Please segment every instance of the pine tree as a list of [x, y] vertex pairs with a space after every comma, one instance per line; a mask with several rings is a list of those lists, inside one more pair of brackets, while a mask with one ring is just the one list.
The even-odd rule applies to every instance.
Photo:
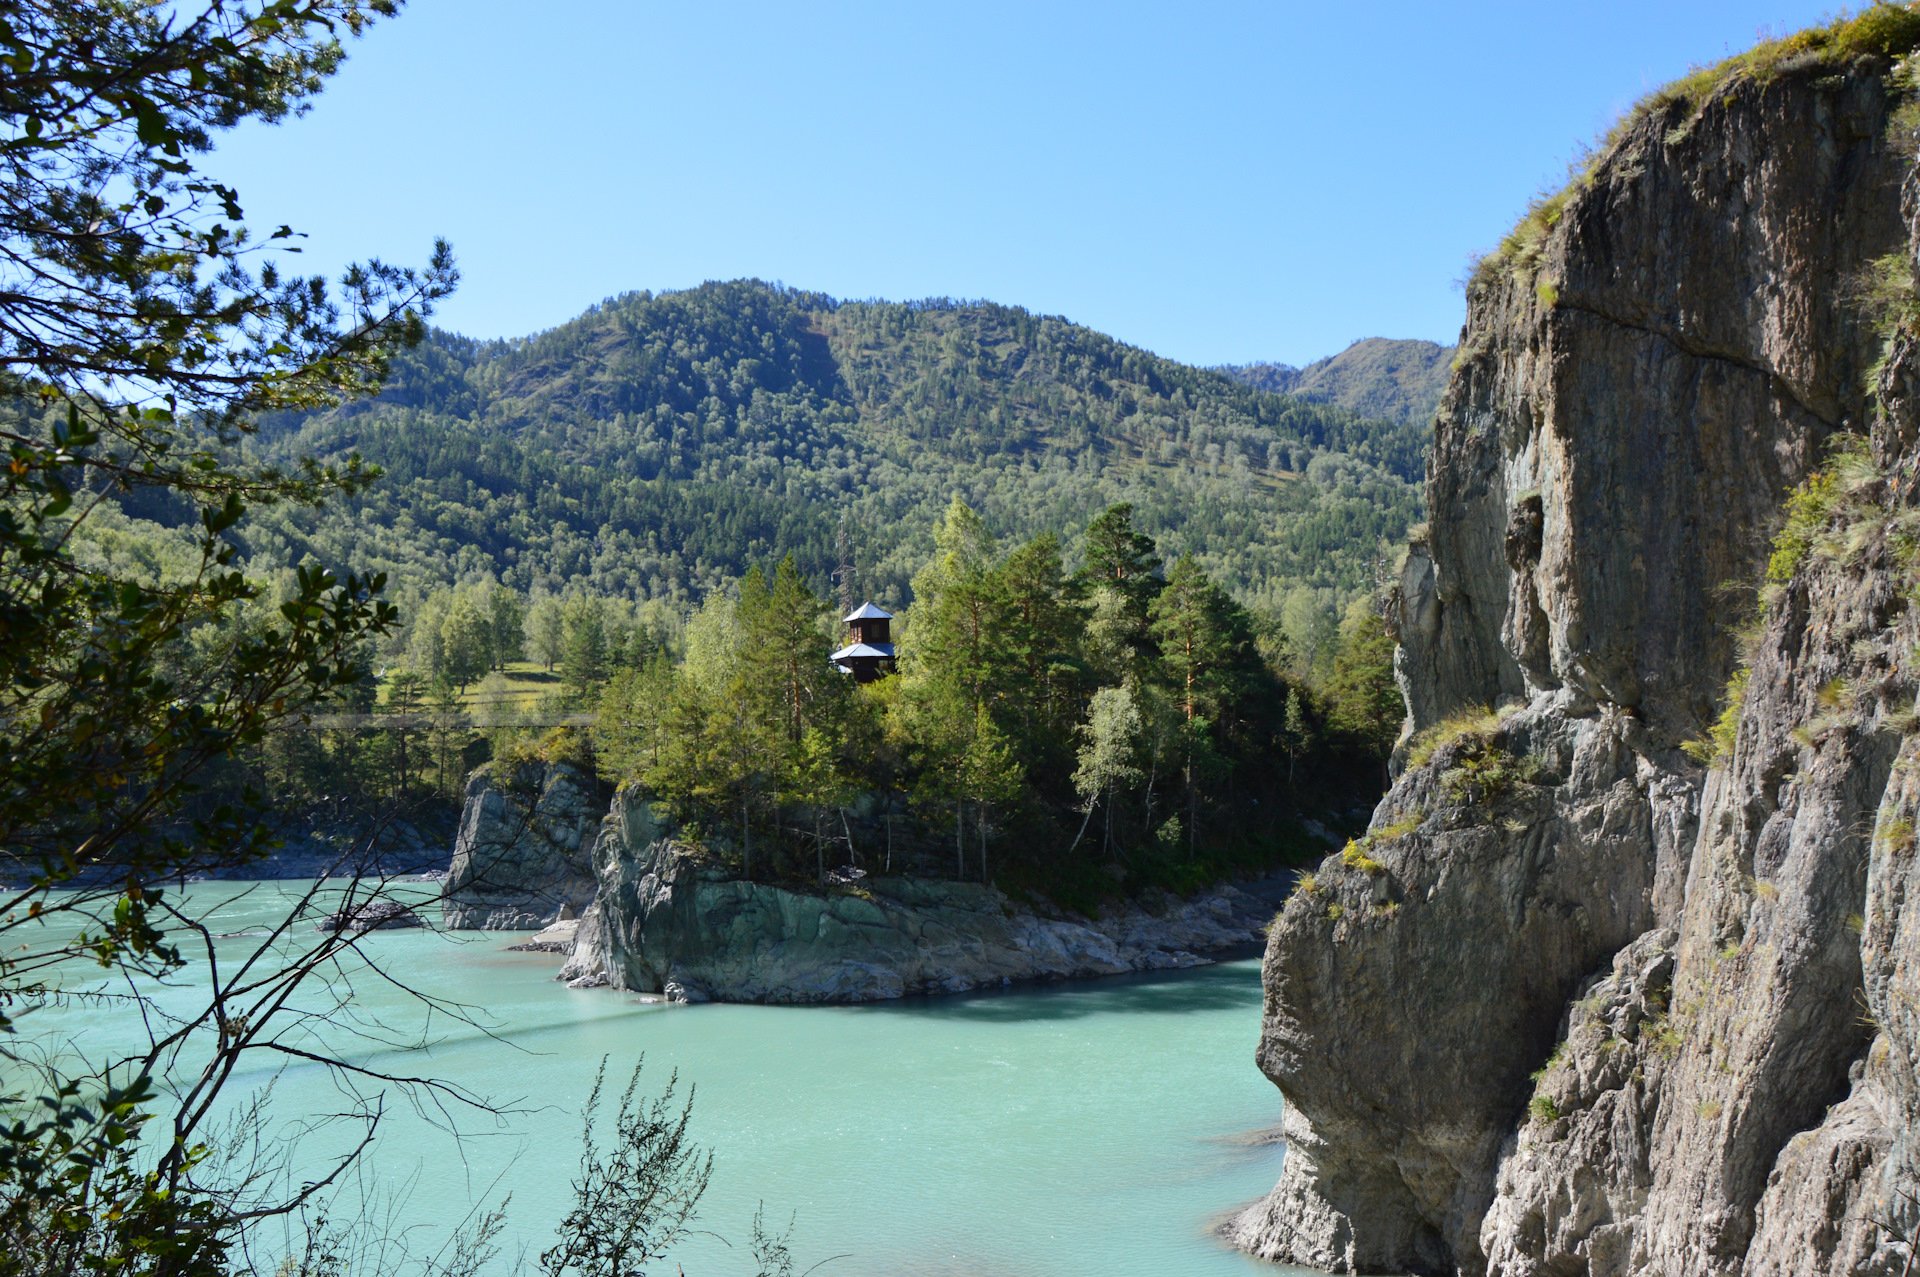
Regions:
[[1182, 722], [1183, 780], [1188, 798], [1185, 830], [1190, 855], [1197, 835], [1201, 780], [1218, 756], [1212, 736], [1215, 721], [1232, 709], [1255, 661], [1251, 625], [1243, 610], [1208, 578], [1191, 556], [1183, 556], [1169, 572], [1165, 589], [1153, 600], [1150, 631], [1159, 649], [1161, 668]]

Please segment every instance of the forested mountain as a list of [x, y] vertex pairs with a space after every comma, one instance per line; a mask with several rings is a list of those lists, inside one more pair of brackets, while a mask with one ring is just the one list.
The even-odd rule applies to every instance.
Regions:
[[1343, 351], [1300, 368], [1274, 362], [1224, 367], [1219, 370], [1250, 386], [1340, 407], [1361, 415], [1424, 427], [1430, 422], [1449, 373], [1455, 348], [1427, 341], [1369, 338], [1357, 341]]
[[910, 571], [930, 553], [933, 522], [956, 494], [965, 498], [997, 533], [1016, 538], [1085, 523], [1112, 502], [1126, 501], [1170, 555], [1190, 553], [1248, 604], [1277, 614], [1291, 592], [1307, 591], [1324, 612], [1371, 584], [1373, 564], [1417, 516], [1424, 427], [1367, 419], [1341, 408], [1258, 390], [1223, 374], [1174, 363], [1062, 319], [975, 301], [853, 302], [742, 280], [664, 294], [627, 293], [534, 338], [484, 343], [440, 333], [401, 359], [382, 397], [327, 413], [269, 421], [256, 443], [270, 458], [359, 453], [388, 473], [363, 496], [320, 510], [266, 510], [250, 527], [252, 550], [264, 561], [320, 560], [388, 571], [401, 592], [493, 573], [513, 588], [692, 600], [757, 563], [791, 551], [807, 578], [824, 585], [842, 561], [857, 564], [857, 592], [903, 602]]

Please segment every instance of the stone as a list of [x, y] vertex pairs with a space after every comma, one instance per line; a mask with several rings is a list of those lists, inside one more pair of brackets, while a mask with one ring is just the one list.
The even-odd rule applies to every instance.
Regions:
[[1260, 939], [1272, 906], [1228, 886], [1186, 901], [1171, 897], [1096, 919], [1042, 916], [981, 884], [843, 874], [822, 893], [742, 880], [679, 838], [636, 790], [618, 793], [593, 849], [601, 890], [580, 925], [575, 948], [560, 978], [580, 988], [604, 984], [685, 1002], [850, 1003], [1005, 986], [1015, 982], [1085, 977], [1192, 966], [1211, 960], [1201, 953], [1248, 947]]
[[493, 764], [477, 769], [468, 781], [458, 834], [442, 897], [443, 924], [452, 929], [537, 930], [566, 917], [579, 917], [596, 891], [590, 850], [605, 808], [604, 792], [593, 776], [570, 763], [530, 759], [505, 769]]
[[[1643, 116], [1614, 141], [1547, 234], [1536, 271], [1496, 268], [1472, 285], [1460, 358], [1440, 408], [1429, 472], [1430, 531], [1408, 550], [1389, 617], [1410, 718], [1368, 844], [1373, 873], [1331, 856], [1270, 929], [1259, 1065], [1285, 1094], [1288, 1155], [1273, 1194], [1235, 1219], [1229, 1236], [1260, 1257], [1347, 1272], [1829, 1277], [1900, 1272], [1920, 1217], [1920, 906], [1912, 832], [1920, 803], [1911, 538], [1920, 454], [1920, 351], [1905, 337], [1887, 347], [1854, 284], [1871, 261], [1920, 249], [1912, 143], [1888, 139], [1886, 61], [1865, 57], [1843, 67], [1804, 60]], [[1785, 493], [1813, 472], [1840, 431], [1867, 432], [1871, 456], [1848, 471], [1847, 524], [1770, 590], [1742, 651], [1739, 598], [1763, 580]], [[1732, 755], [1704, 766], [1680, 746], [1707, 735], [1743, 662], [1750, 667]]]
[[400, 902], [388, 900], [374, 900], [328, 914], [315, 925], [317, 930], [330, 933], [348, 930], [358, 933], [380, 929], [414, 928], [424, 925], [423, 920], [411, 909]]

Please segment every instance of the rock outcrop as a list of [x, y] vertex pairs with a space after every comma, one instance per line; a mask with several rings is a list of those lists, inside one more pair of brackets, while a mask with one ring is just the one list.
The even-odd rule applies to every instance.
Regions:
[[1187, 901], [1168, 900], [1158, 913], [1134, 908], [1095, 920], [1041, 917], [982, 884], [875, 877], [822, 894], [745, 880], [676, 839], [634, 790], [619, 795], [594, 847], [601, 892], [581, 923], [571, 958], [560, 977], [578, 985], [605, 984], [686, 1001], [716, 1000], [767, 1003], [843, 1003], [892, 999], [915, 993], [950, 993], [1013, 983], [1200, 965], [1208, 953], [1259, 942], [1273, 905], [1228, 886]]
[[596, 891], [592, 857], [593, 841], [605, 810], [604, 792], [590, 774], [568, 762], [531, 759], [510, 765], [503, 781], [494, 765], [478, 769], [469, 779], [457, 839], [442, 898], [443, 924], [455, 929], [536, 930], [561, 919], [579, 917]]
[[[1230, 1230], [1257, 1255], [1341, 1271], [1619, 1275], [1899, 1273], [1920, 1218], [1920, 915], [1913, 828], [1920, 795], [1914, 678], [1920, 351], [1905, 337], [1879, 368], [1887, 316], [1863, 305], [1863, 278], [1887, 275], [1909, 310], [1919, 237], [1913, 136], [1890, 136], [1891, 60], [1807, 54], [1655, 106], [1630, 124], [1564, 202], [1550, 206], [1472, 285], [1461, 358], [1440, 410], [1429, 472], [1430, 534], [1409, 551], [1393, 614], [1411, 731], [1370, 833], [1290, 900], [1270, 933], [1260, 1065], [1286, 1095], [1289, 1148], [1280, 1185]], [[1842, 433], [1870, 434], [1818, 471], [1770, 562], [1787, 490], [1809, 481]]]

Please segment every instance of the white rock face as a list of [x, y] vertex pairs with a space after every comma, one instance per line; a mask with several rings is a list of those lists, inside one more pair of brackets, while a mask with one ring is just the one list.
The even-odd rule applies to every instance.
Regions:
[[[1920, 351], [1906, 334], [1887, 353], [1854, 283], [1876, 258], [1915, 259], [1913, 137], [1889, 135], [1884, 61], [1821, 66], [1805, 60], [1716, 91], [1700, 109], [1657, 110], [1621, 137], [1546, 235], [1536, 270], [1500, 270], [1471, 289], [1462, 356], [1439, 413], [1429, 475], [1430, 536], [1409, 555], [1394, 616], [1412, 728], [1438, 747], [1400, 775], [1378, 810], [1364, 860], [1331, 857], [1271, 930], [1260, 1064], [1287, 1097], [1288, 1158], [1275, 1192], [1234, 1224], [1234, 1240], [1264, 1257], [1345, 1271], [1601, 1277], [1834, 1277], [1901, 1272], [1920, 1225], [1920, 874], [1920, 736], [1915, 736]], [[1871, 446], [1743, 645], [1739, 637], [1789, 490], [1815, 469], [1838, 432], [1871, 433]], [[1705, 768], [1678, 747], [1713, 724], [1740, 664], [1751, 666], [1731, 755]], [[1455, 718], [1476, 706], [1505, 706], [1499, 717]]]
[[590, 851], [604, 810], [603, 793], [592, 777], [570, 764], [532, 761], [517, 766], [503, 782], [492, 767], [479, 769], [469, 778], [458, 836], [442, 898], [443, 924], [454, 929], [537, 930], [565, 918], [577, 918], [591, 901], [596, 888]]

